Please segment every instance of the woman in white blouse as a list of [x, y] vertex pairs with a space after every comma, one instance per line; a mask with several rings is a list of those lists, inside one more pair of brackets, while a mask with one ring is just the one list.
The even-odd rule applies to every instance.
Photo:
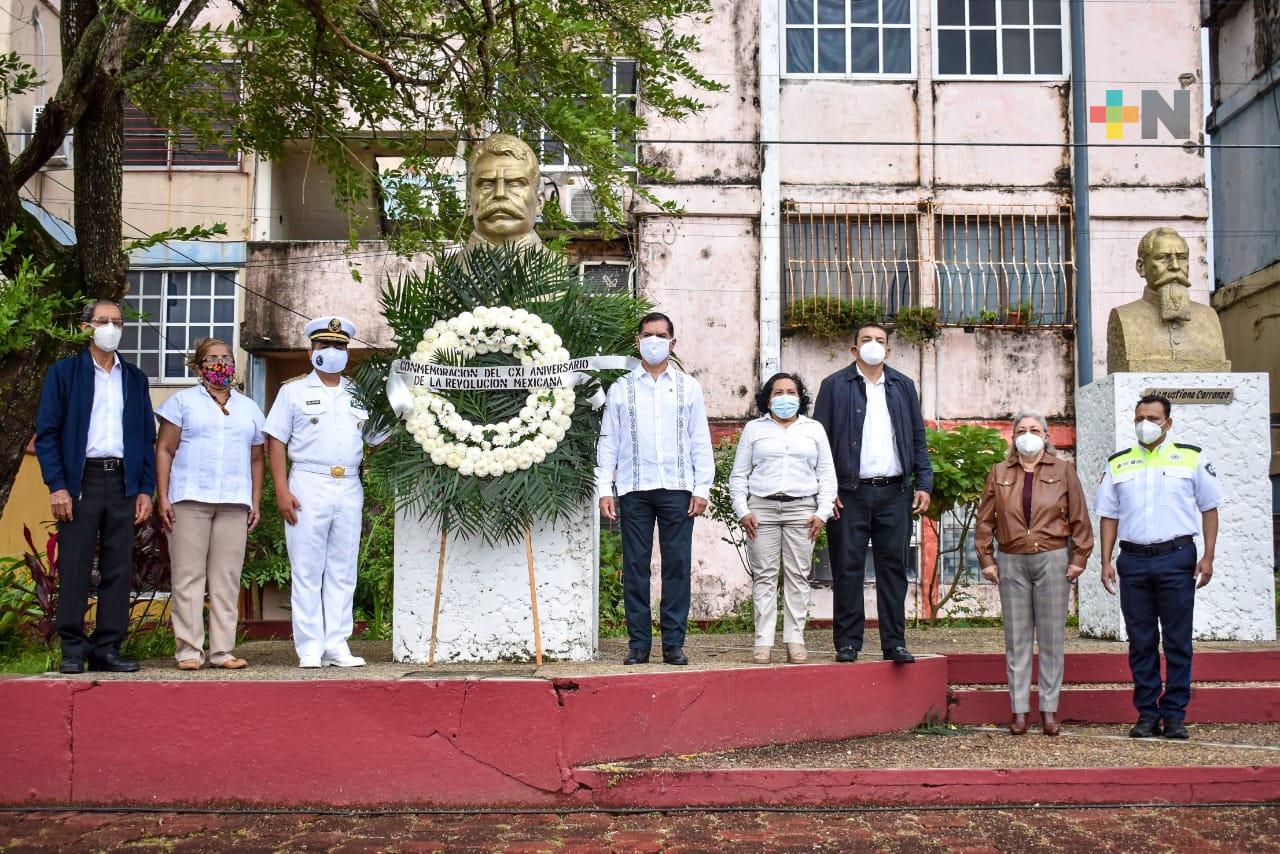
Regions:
[[172, 588], [170, 603], [179, 669], [197, 671], [205, 660], [203, 608], [206, 588], [209, 596], [209, 664], [214, 667], [239, 670], [248, 662], [234, 655], [241, 574], [248, 532], [258, 524], [264, 469], [263, 413], [254, 401], [230, 387], [236, 370], [231, 346], [217, 338], [200, 339], [187, 365], [200, 377], [198, 384], [171, 397], [155, 411], [160, 419], [156, 448], [158, 501], [155, 510], [170, 536]]
[[779, 565], [784, 577], [783, 637], [790, 663], [808, 660], [803, 636], [809, 601], [808, 575], [815, 541], [832, 513], [837, 493], [837, 482], [828, 439], [822, 425], [807, 416], [811, 398], [799, 376], [780, 372], [769, 379], [757, 395], [756, 402], [762, 416], [747, 423], [739, 439], [729, 486], [734, 508], [747, 538], [747, 556], [752, 571], [755, 620], [754, 662], [768, 663], [775, 636]]

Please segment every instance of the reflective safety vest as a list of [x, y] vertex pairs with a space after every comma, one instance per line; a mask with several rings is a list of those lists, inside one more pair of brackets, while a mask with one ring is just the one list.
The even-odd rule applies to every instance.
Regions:
[[1148, 452], [1140, 444], [1116, 453], [1108, 457], [1108, 467], [1113, 480], [1117, 483], [1127, 481], [1141, 471], [1149, 469], [1185, 469], [1190, 471], [1189, 477], [1193, 477], [1198, 466], [1202, 450], [1199, 446], [1181, 443], [1172, 443], [1172, 447], [1164, 453]]

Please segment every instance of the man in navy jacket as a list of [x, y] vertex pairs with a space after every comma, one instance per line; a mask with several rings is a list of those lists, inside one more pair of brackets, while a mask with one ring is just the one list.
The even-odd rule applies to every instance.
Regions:
[[[128, 622], [128, 603], [132, 580], [135, 527], [150, 517], [155, 486], [155, 425], [146, 374], [117, 355], [124, 319], [117, 303], [101, 299], [84, 310], [82, 328], [93, 333], [87, 349], [53, 365], [46, 376], [37, 417], [36, 451], [58, 526], [59, 597], [55, 622], [61, 639], [61, 673], [79, 673], [86, 669], [122, 672], [137, 671], [138, 663], [119, 656]], [[86, 635], [84, 623], [96, 550], [100, 575], [95, 626], [92, 638]]]
[[883, 363], [890, 352], [886, 328], [871, 322], [856, 330], [853, 364], [823, 379], [813, 417], [823, 425], [829, 438], [839, 487], [835, 516], [827, 528], [833, 576], [833, 632], [838, 662], [855, 662], [862, 647], [865, 623], [863, 591], [866, 550], [870, 540], [874, 560], [880, 639], [884, 658], [903, 664], [915, 661], [905, 644], [905, 602], [907, 591], [907, 566], [912, 513], [923, 513], [929, 506], [934, 474], [929, 461], [922, 415], [915, 385], [908, 377]]

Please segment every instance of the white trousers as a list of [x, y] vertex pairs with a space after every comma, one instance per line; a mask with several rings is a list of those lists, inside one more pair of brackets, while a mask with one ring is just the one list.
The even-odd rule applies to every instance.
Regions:
[[291, 566], [291, 610], [294, 644], [299, 658], [317, 657], [327, 652], [333, 654], [349, 653], [348, 641], [353, 627], [353, 605], [362, 522], [363, 489], [358, 477], [334, 478], [328, 475], [295, 470], [289, 477], [289, 489], [301, 505], [296, 525], [285, 524], [286, 543]]
[[779, 571], [780, 565], [783, 578], [783, 643], [803, 643], [810, 598], [808, 577], [815, 543], [808, 540], [808, 526], [817, 506], [816, 497], [784, 502], [749, 495], [748, 507], [758, 523], [756, 540], [747, 542], [747, 555], [753, 576], [753, 597], [755, 617], [755, 646], [772, 646], [775, 640]]

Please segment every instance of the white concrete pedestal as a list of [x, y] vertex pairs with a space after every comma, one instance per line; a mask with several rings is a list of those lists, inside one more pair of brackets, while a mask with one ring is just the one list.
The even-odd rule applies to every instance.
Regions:
[[[1111, 453], [1134, 445], [1133, 414], [1137, 401], [1148, 388], [1233, 388], [1234, 400], [1227, 404], [1172, 404], [1173, 427], [1168, 440], [1199, 445], [1223, 482], [1225, 497], [1219, 509], [1220, 526], [1212, 581], [1197, 592], [1194, 619], [1195, 639], [1268, 641], [1276, 639], [1272, 562], [1271, 486], [1269, 482], [1270, 444], [1268, 376], [1261, 373], [1122, 373], [1110, 375], [1077, 391], [1077, 467], [1088, 498], [1096, 536], [1100, 531], [1093, 499]], [[1117, 596], [1110, 595], [1100, 586], [1100, 550], [1095, 549], [1088, 570], [1079, 582], [1080, 632], [1089, 637], [1127, 639]], [[1203, 552], [1203, 539], [1197, 540], [1198, 551]]]
[[[534, 660], [534, 646], [526, 556], [523, 541], [486, 547], [480, 540], [448, 539], [435, 661], [489, 662]], [[599, 525], [595, 503], [583, 505], [580, 512], [554, 526], [545, 523], [534, 528], [532, 538], [544, 656], [550, 659], [585, 661], [595, 657], [598, 643], [598, 559]], [[440, 540], [439, 529], [401, 513], [396, 516], [393, 648], [395, 661], [427, 662]]]

